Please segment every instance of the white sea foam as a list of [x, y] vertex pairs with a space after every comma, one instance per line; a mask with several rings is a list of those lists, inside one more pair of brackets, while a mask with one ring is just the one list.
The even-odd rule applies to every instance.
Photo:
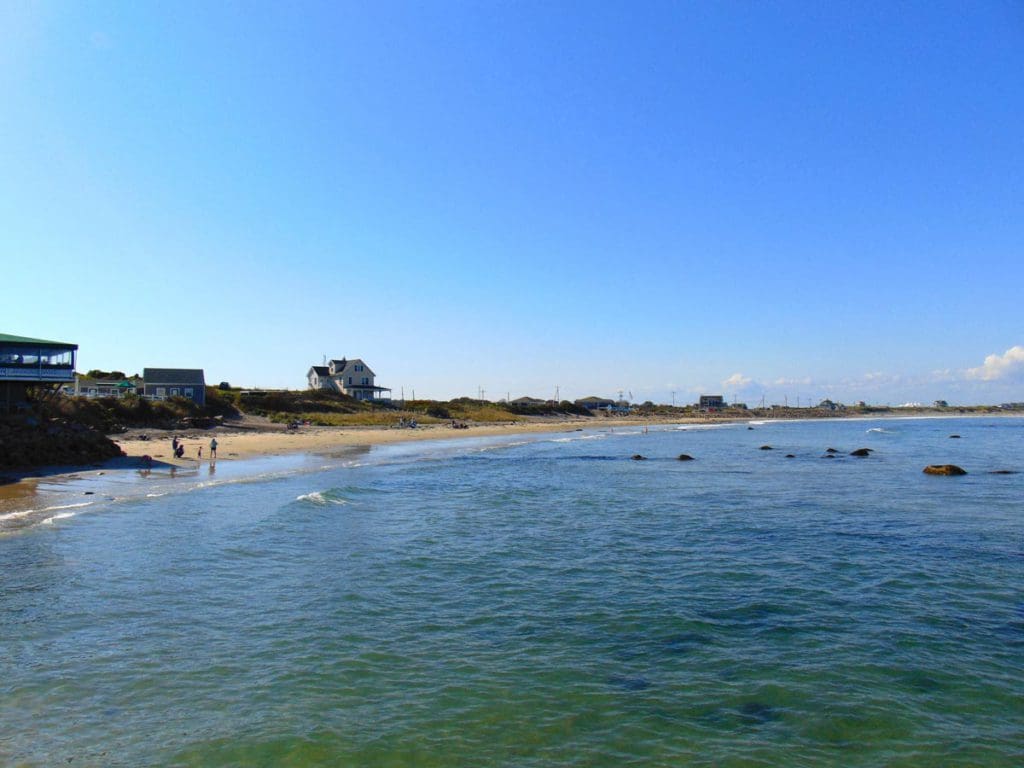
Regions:
[[38, 510], [30, 509], [25, 510], [21, 510], [4, 514], [0, 514], [0, 521], [18, 519], [35, 513]]
[[95, 502], [89, 501], [86, 502], [74, 503], [73, 504], [57, 505], [44, 508], [42, 511], [52, 511], [66, 509], [80, 508], [92, 505]]
[[347, 500], [330, 496], [323, 492], [314, 491], [309, 493], [300, 495], [296, 497], [296, 501], [305, 501], [319, 506], [334, 505], [344, 505], [349, 503]]
[[68, 518], [73, 517], [78, 513], [72, 512], [63, 512], [65, 513], [60, 513], [47, 518], [41, 521], [41, 524], [53, 524], [54, 521]]
[[[559, 443], [566, 443], [589, 440], [598, 440], [605, 439], [606, 435], [602, 434], [586, 434], [584, 435], [577, 435], [569, 437], [555, 438], [551, 439], [550, 442]], [[514, 445], [520, 445], [525, 444], [530, 441], [525, 441], [522, 443], [517, 443]], [[621, 434], [623, 435], [635, 433], [622, 432], [617, 434]]]

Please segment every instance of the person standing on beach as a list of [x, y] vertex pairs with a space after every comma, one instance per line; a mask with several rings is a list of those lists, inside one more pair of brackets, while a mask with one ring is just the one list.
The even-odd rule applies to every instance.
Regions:
[[203, 449], [201, 443], [198, 447], [198, 459], [200, 459], [201, 461], [202, 455], [202, 451]]
[[216, 459], [217, 455], [217, 441], [215, 437], [210, 440], [210, 459]]
[[178, 439], [175, 435], [172, 440], [172, 456], [176, 457], [178, 450]]

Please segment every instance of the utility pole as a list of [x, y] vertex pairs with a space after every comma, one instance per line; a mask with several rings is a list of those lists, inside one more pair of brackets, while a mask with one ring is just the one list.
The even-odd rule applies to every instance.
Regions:
[[672, 397], [672, 405], [674, 408], [676, 404], [675, 401], [675, 397], [676, 393], [674, 389], [671, 393]]
[[560, 402], [560, 389], [558, 385], [556, 385], [555, 400], [556, 403]]

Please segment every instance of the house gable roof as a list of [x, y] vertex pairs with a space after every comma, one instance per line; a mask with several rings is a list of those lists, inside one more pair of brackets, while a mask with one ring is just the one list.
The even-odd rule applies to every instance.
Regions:
[[353, 366], [360, 365], [365, 369], [361, 372], [364, 373], [375, 376], [375, 374], [370, 368], [362, 359], [357, 358], [350, 360], [336, 360], [330, 362], [337, 364], [335, 375], [338, 376], [344, 375], [347, 371], [350, 373]]
[[329, 368], [326, 366], [315, 366], [315, 365], [311, 367], [310, 372], [318, 375], [319, 376], [324, 377], [329, 375]]
[[143, 373], [144, 382], [148, 385], [161, 384], [194, 385], [205, 386], [204, 369], [176, 369], [154, 368], [144, 368]]

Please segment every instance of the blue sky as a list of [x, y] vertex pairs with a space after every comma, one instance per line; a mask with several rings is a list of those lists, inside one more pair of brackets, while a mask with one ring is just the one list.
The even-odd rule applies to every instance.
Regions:
[[450, 2], [429, 3], [4, 3], [0, 7], [0, 245], [5, 285], [0, 331], [78, 342], [80, 368], [204, 367], [208, 380], [251, 386], [302, 387], [307, 367], [328, 357], [363, 357], [393, 392], [440, 398], [464, 395], [566, 397], [632, 392], [635, 400], [691, 402], [700, 391], [743, 399], [993, 402], [1024, 399], [1024, 6], [1017, 2], [939, 3]]

